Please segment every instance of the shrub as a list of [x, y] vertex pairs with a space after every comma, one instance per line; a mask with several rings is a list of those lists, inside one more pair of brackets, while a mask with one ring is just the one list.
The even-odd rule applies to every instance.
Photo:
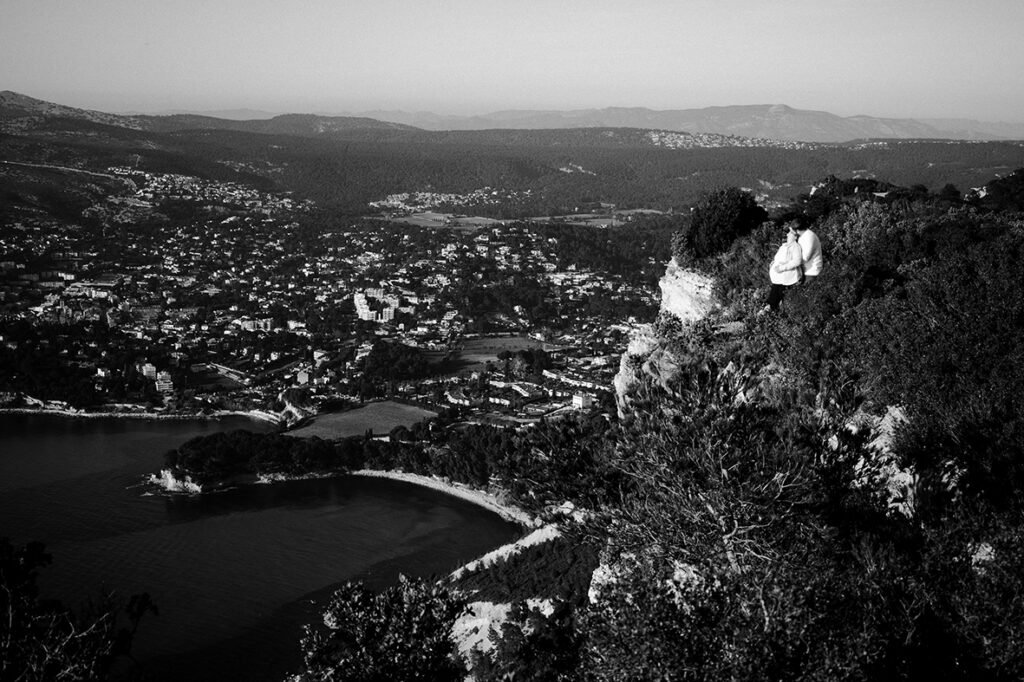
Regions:
[[127, 654], [140, 619], [147, 611], [157, 612], [147, 593], [133, 596], [123, 611], [132, 627], [118, 628], [117, 622], [119, 610], [109, 598], [75, 613], [57, 601], [41, 599], [37, 583], [39, 569], [51, 564], [51, 556], [45, 552], [43, 544], [35, 542], [17, 548], [6, 538], [0, 536], [0, 680], [46, 681], [63, 679], [88, 681], [106, 679], [117, 655]]
[[324, 680], [362, 682], [390, 682], [394, 680], [436, 682], [463, 680], [465, 668], [458, 655], [450, 633], [454, 622], [467, 609], [465, 600], [440, 585], [410, 579], [401, 576], [397, 585], [375, 594], [360, 584], [348, 582], [333, 594], [323, 613], [324, 627], [305, 626], [301, 646], [304, 658], [303, 670], [295, 679], [302, 681]]
[[677, 261], [682, 264], [694, 259], [702, 259], [717, 255], [727, 250], [736, 238], [747, 234], [767, 218], [767, 212], [758, 205], [751, 194], [734, 187], [718, 190], [703, 197], [692, 209], [690, 222], [673, 236], [672, 252]]

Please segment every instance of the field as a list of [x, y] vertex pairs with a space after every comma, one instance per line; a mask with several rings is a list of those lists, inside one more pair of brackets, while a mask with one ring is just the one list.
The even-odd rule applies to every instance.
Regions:
[[[621, 226], [627, 223], [625, 220], [617, 215], [585, 213], [555, 216], [530, 218], [532, 221], [543, 224], [560, 224], [577, 226], [601, 228]], [[657, 211], [650, 211], [653, 213], [661, 213]]]
[[288, 433], [298, 437], [310, 437], [315, 436], [326, 439], [332, 439], [363, 435], [370, 430], [376, 435], [385, 435], [398, 425], [410, 426], [415, 423], [434, 416], [434, 412], [420, 408], [390, 401], [369, 403], [364, 406], [342, 412], [319, 415], [309, 424]]
[[472, 363], [498, 362], [498, 354], [504, 351], [514, 352], [518, 350], [543, 347], [544, 343], [525, 336], [514, 336], [510, 337], [489, 337], [465, 340], [459, 354], [461, 360]]
[[221, 389], [234, 390], [239, 389], [244, 387], [244, 385], [209, 368], [191, 372], [189, 379], [189, 386], [204, 390], [216, 390]]
[[534, 348], [550, 349], [552, 346], [525, 336], [502, 336], [465, 339], [457, 350], [451, 353], [439, 352], [428, 352], [423, 355], [434, 367], [434, 371], [440, 375], [452, 375], [484, 369], [487, 362], [498, 363], [498, 354], [504, 351], [514, 352], [518, 350]]
[[486, 227], [502, 223], [498, 220], [484, 217], [461, 216], [457, 217], [450, 214], [430, 212], [425, 212], [401, 216], [396, 216], [388, 218], [390, 222], [410, 224], [414, 226], [439, 229], [444, 228], [459, 231], [474, 231], [482, 227]]

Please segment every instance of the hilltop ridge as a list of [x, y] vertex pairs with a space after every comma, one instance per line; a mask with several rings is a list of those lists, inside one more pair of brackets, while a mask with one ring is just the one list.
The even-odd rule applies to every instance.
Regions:
[[782, 104], [708, 106], [700, 109], [656, 110], [640, 107], [614, 107], [563, 111], [543, 110], [508, 110], [473, 116], [441, 116], [427, 112], [369, 111], [362, 114], [381, 120], [392, 121], [431, 130], [480, 130], [492, 128], [529, 129], [559, 129], [589, 127], [614, 127], [651, 128], [679, 132], [704, 133], [805, 142], [836, 143], [862, 139], [956, 139], [979, 140], [1024, 139], [1024, 124], [985, 122], [961, 119], [918, 119], [886, 118], [863, 115], [843, 117], [824, 111], [802, 110]]
[[149, 115], [127, 115], [108, 113], [72, 107], [49, 102], [11, 91], [2, 91], [0, 95], [0, 121], [42, 117], [55, 117], [82, 120], [90, 122], [148, 132], [176, 132], [199, 129], [294, 135], [313, 135], [343, 131], [371, 129], [390, 130], [417, 130], [411, 126], [376, 120], [364, 117], [326, 116], [311, 114], [284, 114], [268, 119], [237, 120], [197, 114]]
[[11, 91], [0, 91], [0, 120], [6, 120], [27, 117], [58, 117], [75, 118], [92, 122], [140, 130], [144, 129], [144, 125], [137, 116], [128, 116], [72, 107], [38, 99], [22, 94]]
[[164, 114], [113, 114], [55, 104], [10, 91], [0, 92], [0, 119], [26, 115], [60, 116], [156, 132], [172, 132], [198, 128], [276, 134], [312, 135], [357, 130], [457, 132], [495, 130], [564, 130], [584, 128], [627, 128], [776, 140], [784, 142], [839, 143], [868, 139], [907, 140], [974, 140], [979, 141], [1024, 140], [1024, 123], [937, 118], [917, 119], [856, 115], [844, 117], [825, 111], [797, 109], [785, 104], [735, 105], [685, 109], [657, 110], [641, 107], [615, 107], [569, 110], [503, 110], [481, 115], [444, 115], [426, 111], [376, 110], [336, 114], [294, 113], [276, 114], [252, 111], [176, 112]]

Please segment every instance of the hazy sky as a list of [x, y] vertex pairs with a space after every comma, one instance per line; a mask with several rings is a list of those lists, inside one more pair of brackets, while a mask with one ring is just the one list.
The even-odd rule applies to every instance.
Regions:
[[902, 117], [960, 117], [1024, 123], [1024, 0], [515, 0], [0, 0], [0, 88], [73, 106], [116, 112], [253, 108], [275, 112], [341, 113], [378, 109], [430, 110], [440, 113], [481, 114], [503, 109], [574, 109], [625, 106], [672, 109], [739, 104], [781, 104], [839, 114]]

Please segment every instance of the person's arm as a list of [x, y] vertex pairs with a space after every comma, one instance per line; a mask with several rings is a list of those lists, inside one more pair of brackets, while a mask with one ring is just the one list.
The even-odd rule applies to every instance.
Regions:
[[814, 255], [814, 244], [809, 231], [806, 231], [798, 237], [798, 242], [801, 252], [802, 261], [805, 262], [809, 261]]
[[786, 250], [786, 259], [776, 264], [775, 267], [776, 272], [782, 272], [796, 269], [803, 264], [802, 252], [799, 244], [794, 242]]

